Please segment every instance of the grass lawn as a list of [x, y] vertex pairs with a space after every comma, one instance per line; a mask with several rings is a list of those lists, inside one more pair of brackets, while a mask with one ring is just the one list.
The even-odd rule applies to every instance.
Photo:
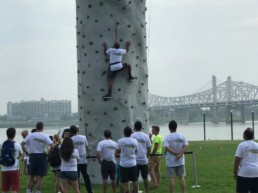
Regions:
[[[193, 142], [189, 142], [189, 147], [187, 151], [194, 151], [196, 156], [197, 177], [200, 188], [192, 188], [193, 185], [195, 185], [194, 180], [193, 164], [192, 159], [192, 155], [190, 154], [185, 155], [186, 159], [186, 170], [187, 174], [186, 178], [187, 188], [187, 193], [231, 193], [235, 192], [235, 181], [233, 178], [233, 168], [234, 156], [236, 148], [240, 141], [207, 141], [203, 142], [195, 141]], [[157, 193], [168, 193], [168, 178], [166, 175], [165, 159], [163, 156], [161, 167], [161, 187], [158, 189], [151, 189], [150, 192]], [[54, 192], [54, 179], [51, 171], [48, 171], [48, 176], [44, 177], [43, 193], [49, 193]], [[26, 185], [27, 177], [21, 174], [21, 192], [26, 192]], [[93, 185], [94, 191], [96, 193], [102, 193], [101, 185]], [[176, 188], [175, 192], [178, 193], [180, 192], [179, 183], [176, 179]], [[81, 192], [86, 193], [85, 187], [81, 185]], [[144, 191], [143, 185], [144, 184], [140, 184], [140, 190]], [[108, 192], [112, 192], [110, 188]], [[71, 188], [70, 192], [73, 192]], [[119, 190], [116, 192], [119, 193]]]

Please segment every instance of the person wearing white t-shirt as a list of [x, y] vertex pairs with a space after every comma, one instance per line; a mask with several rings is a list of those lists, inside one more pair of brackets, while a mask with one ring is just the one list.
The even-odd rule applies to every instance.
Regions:
[[14, 142], [14, 137], [15, 139], [16, 132], [15, 128], [8, 128], [6, 131], [7, 136], [8, 140], [12, 141], [14, 144], [14, 155], [13, 155], [15, 160], [14, 165], [10, 166], [3, 166], [3, 164], [1, 169], [2, 185], [2, 193], [10, 192], [9, 191], [11, 188], [12, 193], [16, 193], [19, 192], [20, 185], [19, 168], [19, 156], [23, 155], [22, 154], [21, 144]]
[[86, 155], [87, 157], [87, 153], [86, 148], [87, 150], [88, 142], [86, 136], [77, 134], [79, 130], [75, 125], [71, 125], [70, 127], [70, 131], [72, 136], [71, 139], [73, 140], [74, 148], [78, 150], [80, 159], [77, 165], [78, 176], [80, 179], [80, 174], [81, 172], [84, 179], [85, 186], [88, 193], [93, 193], [91, 182], [90, 178], [87, 172], [87, 160]]
[[98, 161], [101, 165], [101, 171], [103, 182], [103, 193], [107, 193], [107, 187], [108, 183], [107, 182], [108, 176], [109, 176], [111, 180], [112, 188], [113, 193], [116, 193], [116, 179], [115, 181], [116, 173], [116, 160], [115, 155], [117, 148], [117, 144], [116, 142], [112, 140], [111, 132], [110, 130], [106, 130], [105, 129], [104, 134], [105, 139], [99, 142], [97, 146], [96, 156], [97, 156]]
[[248, 193], [250, 190], [250, 193], [257, 193], [258, 191], [258, 144], [254, 140], [253, 142], [254, 134], [253, 130], [252, 128], [248, 128], [244, 131], [243, 135], [244, 141], [239, 144], [236, 151], [235, 156], [234, 167], [233, 174], [234, 172], [234, 177], [237, 181], [236, 188], [236, 192], [239, 193]]
[[183, 134], [177, 132], [177, 124], [175, 120], [169, 122], [169, 126], [170, 134], [168, 135], [164, 138], [164, 148], [166, 151], [166, 162], [167, 172], [169, 179], [169, 192], [172, 193], [174, 192], [175, 180], [173, 179], [177, 176], [179, 179], [181, 190], [182, 193], [186, 193], [186, 186], [184, 177], [185, 175], [185, 162], [184, 153], [188, 147], [188, 143], [186, 139], [183, 135]]
[[130, 136], [133, 138], [137, 140], [138, 142], [137, 152], [136, 156], [137, 168], [137, 174], [139, 178], [139, 174], [140, 172], [143, 180], [146, 193], [148, 193], [149, 192], [148, 187], [148, 157], [150, 153], [151, 143], [149, 136], [143, 132], [142, 131], [142, 124], [140, 121], [136, 121], [134, 125], [134, 130], [135, 132]]
[[103, 43], [105, 56], [106, 55], [109, 55], [110, 59], [109, 63], [108, 76], [108, 94], [102, 97], [105, 99], [109, 99], [112, 98], [112, 89], [113, 81], [115, 77], [116, 74], [121, 71], [127, 69], [128, 71], [128, 78], [129, 82], [132, 82], [134, 78], [131, 74], [131, 65], [128, 63], [122, 63], [122, 56], [128, 52], [129, 50], [130, 44], [129, 40], [127, 43], [126, 41], [125, 49], [120, 48], [120, 44], [116, 41], [114, 44], [114, 48], [111, 48], [107, 49], [107, 44], [105, 43]]
[[[26, 175], [28, 175], [29, 167], [29, 156], [28, 156], [25, 154], [24, 153], [22, 157], [23, 165], [22, 163], [23, 169], [23, 173]], [[28, 135], [28, 130], [24, 130], [21, 132], [21, 136], [23, 137], [24, 140]], [[27, 146], [26, 149], [28, 149]]]
[[[27, 187], [27, 193], [31, 193], [32, 192], [32, 188], [35, 177], [37, 178], [37, 182], [36, 187], [37, 190], [36, 193], [41, 193], [41, 191], [43, 183], [43, 178], [46, 174], [47, 170], [47, 156], [45, 150], [46, 146], [49, 146], [51, 149], [54, 148], [53, 143], [47, 134], [43, 133], [43, 130], [44, 126], [42, 122], [38, 122], [36, 125], [36, 132], [31, 133], [23, 140], [21, 144], [22, 146], [22, 150], [23, 150], [25, 154], [29, 156], [29, 177]], [[29, 151], [26, 149], [26, 145], [30, 146], [29, 147]]]
[[121, 181], [120, 186], [120, 193], [125, 193], [125, 185], [130, 181], [132, 181], [133, 187], [133, 193], [138, 193], [138, 188], [137, 169], [136, 156], [138, 144], [137, 140], [136, 140], [131, 137], [132, 131], [132, 129], [128, 126], [124, 128], [124, 137], [120, 139], [119, 139], [117, 143], [118, 147], [117, 153], [120, 154], [120, 168], [119, 166], [120, 172]]
[[78, 181], [77, 164], [77, 163], [79, 160], [79, 155], [78, 150], [74, 148], [74, 146], [73, 142], [71, 138], [64, 138], [63, 142], [60, 149], [61, 163], [61, 168], [60, 166], [61, 173], [60, 171], [60, 176], [62, 179], [63, 191], [61, 192], [66, 193], [70, 192], [69, 191], [69, 184], [71, 184], [73, 188], [75, 193], [80, 193]]

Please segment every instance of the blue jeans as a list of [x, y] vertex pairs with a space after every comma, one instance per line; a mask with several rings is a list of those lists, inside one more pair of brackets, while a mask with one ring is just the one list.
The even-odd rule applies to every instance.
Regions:
[[64, 179], [67, 179], [71, 181], [75, 181], [78, 180], [78, 173], [75, 171], [61, 171], [60, 173], [60, 177]]
[[92, 189], [91, 182], [90, 178], [87, 172], [87, 164], [78, 164], [77, 166], [78, 176], [80, 180], [80, 173], [82, 174], [86, 188], [87, 192], [89, 193], [93, 193]]

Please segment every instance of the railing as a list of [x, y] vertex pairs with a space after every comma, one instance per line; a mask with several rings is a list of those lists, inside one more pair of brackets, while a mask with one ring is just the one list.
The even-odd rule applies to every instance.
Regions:
[[[192, 188], [199, 188], [200, 186], [198, 184], [197, 174], [196, 163], [196, 159], [195, 152], [193, 151], [186, 151], [188, 152], [183, 153], [187, 155], [191, 154], [192, 156], [193, 172], [194, 180]], [[87, 159], [97, 159], [97, 157], [95, 156], [86, 156]], [[164, 154], [156, 154], [154, 155], [149, 155], [152, 156], [160, 156]], [[121, 156], [116, 156], [116, 158], [118, 158]], [[117, 183], [119, 183], [118, 181]]]
[[[231, 110], [230, 115], [230, 124], [231, 128], [230, 126], [231, 130], [231, 140], [234, 140], [234, 120], [233, 113]], [[204, 111], [203, 116], [203, 127], [204, 141], [206, 141], [206, 115]], [[254, 112], [252, 112], [252, 127], [254, 135], [253, 137], [255, 140], [255, 131], [254, 116]]]

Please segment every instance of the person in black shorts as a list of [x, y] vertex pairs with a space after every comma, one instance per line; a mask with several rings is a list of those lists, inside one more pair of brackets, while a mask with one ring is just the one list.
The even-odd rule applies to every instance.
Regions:
[[136, 121], [134, 125], [134, 130], [135, 132], [130, 136], [133, 138], [137, 140], [138, 142], [137, 154], [136, 155], [137, 168], [138, 178], [140, 173], [144, 183], [145, 191], [147, 193], [149, 193], [148, 186], [148, 156], [150, 153], [151, 142], [149, 136], [143, 132], [142, 133], [143, 127], [142, 129], [142, 124], [140, 121]]
[[132, 181], [133, 187], [133, 193], [138, 193], [138, 180], [137, 171], [136, 154], [138, 146], [138, 144], [137, 140], [131, 137], [132, 131], [132, 130], [128, 125], [124, 130], [124, 137], [118, 140], [117, 144], [118, 146], [118, 151], [117, 151], [120, 155], [120, 175], [121, 179], [120, 188], [120, 193], [125, 193], [125, 188], [126, 184], [130, 181]]
[[113, 193], [116, 193], [116, 179], [115, 181], [116, 173], [116, 162], [115, 153], [117, 149], [117, 143], [114, 141], [112, 139], [110, 130], [106, 130], [105, 129], [104, 134], [105, 139], [99, 142], [97, 147], [97, 151], [96, 153], [98, 161], [101, 165], [101, 172], [103, 180], [103, 193], [107, 193], [107, 181], [108, 177], [110, 177], [112, 185], [112, 189]]
[[114, 44], [114, 48], [111, 48], [107, 49], [107, 44], [105, 43], [103, 43], [105, 56], [106, 55], [109, 55], [110, 59], [109, 63], [108, 76], [107, 81], [108, 79], [108, 94], [104, 95], [103, 98], [106, 99], [111, 99], [112, 97], [112, 87], [114, 78], [117, 73], [126, 69], [128, 70], [128, 81], [131, 82], [135, 79], [131, 74], [131, 65], [128, 63], [122, 63], [122, 56], [128, 52], [129, 50], [130, 44], [129, 40], [127, 43], [126, 41], [125, 49], [120, 48], [120, 44], [116, 41]]
[[234, 167], [233, 171], [234, 177], [237, 183], [236, 184], [236, 192], [239, 193], [258, 193], [258, 143], [253, 140], [254, 138], [254, 131], [252, 128], [248, 128], [244, 131], [243, 135], [244, 141], [239, 144], [236, 151], [235, 156]]
[[[37, 187], [37, 193], [41, 193], [41, 191], [43, 183], [43, 177], [46, 175], [47, 171], [47, 159], [45, 149], [46, 146], [48, 146], [52, 149], [54, 148], [53, 143], [50, 139], [48, 135], [44, 134], [43, 131], [44, 126], [42, 122], [38, 122], [36, 125], [36, 132], [30, 134], [21, 142], [23, 152], [28, 156], [29, 156], [29, 166], [30, 164], [29, 173], [29, 177], [27, 187], [27, 192], [31, 192], [32, 190], [32, 185], [36, 175], [37, 179], [36, 189]], [[28, 152], [25, 145], [27, 145], [30, 147], [30, 151]]]

